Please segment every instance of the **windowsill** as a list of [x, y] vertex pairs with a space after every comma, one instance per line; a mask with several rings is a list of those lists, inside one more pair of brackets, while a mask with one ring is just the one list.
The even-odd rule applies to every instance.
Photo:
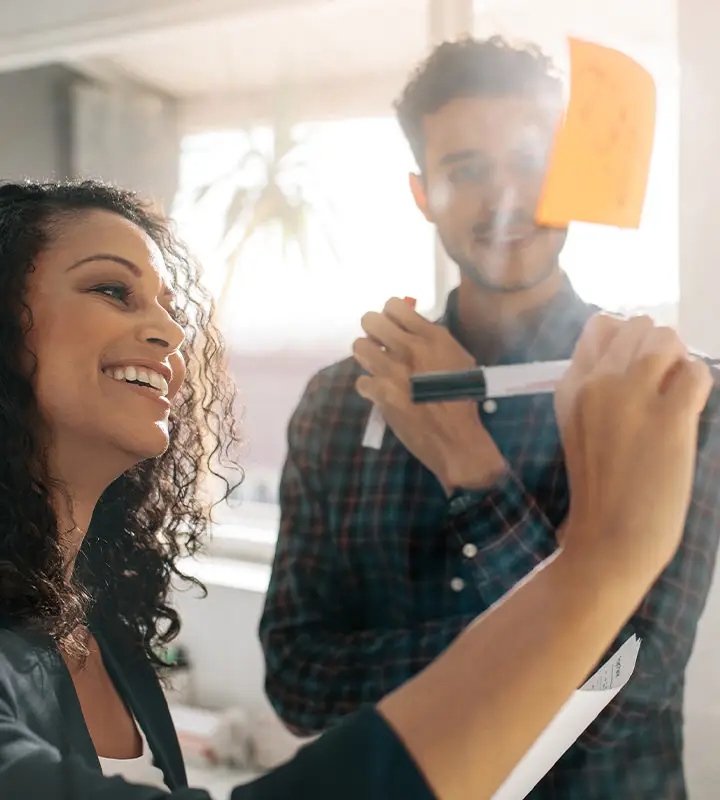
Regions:
[[204, 553], [212, 558], [243, 561], [252, 564], [271, 565], [274, 557], [280, 520], [279, 506], [273, 504], [245, 502], [231, 514], [225, 512], [216, 515], [216, 520], [211, 524], [209, 537], [204, 548]]
[[207, 586], [223, 587], [263, 595], [267, 592], [271, 571], [270, 564], [255, 563], [234, 558], [223, 558], [206, 555], [200, 555], [193, 558], [186, 558], [181, 560], [178, 565], [179, 569], [184, 573], [199, 580]]

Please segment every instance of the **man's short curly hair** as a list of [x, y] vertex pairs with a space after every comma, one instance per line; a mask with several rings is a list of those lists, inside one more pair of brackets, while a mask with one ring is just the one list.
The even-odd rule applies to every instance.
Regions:
[[562, 93], [562, 82], [558, 71], [550, 58], [538, 46], [528, 43], [518, 46], [499, 36], [495, 36], [481, 41], [470, 37], [440, 44], [416, 70], [394, 105], [400, 125], [409, 143], [419, 167], [424, 168], [424, 149], [423, 120], [426, 115], [433, 114], [454, 99], [479, 96], [496, 97], [517, 94], [538, 94], [544, 92]]

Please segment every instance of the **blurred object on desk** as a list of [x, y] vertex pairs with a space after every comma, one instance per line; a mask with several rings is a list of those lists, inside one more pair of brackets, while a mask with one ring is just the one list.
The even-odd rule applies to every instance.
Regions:
[[191, 663], [187, 649], [181, 644], [171, 643], [164, 651], [162, 655], [163, 660], [170, 666], [167, 676], [166, 694], [168, 698], [168, 702], [183, 705], [191, 705], [194, 701], [194, 689]]
[[304, 744], [308, 743], [312, 739], [301, 739], [290, 733], [278, 718], [272, 710], [254, 714], [251, 721], [250, 732], [250, 744], [253, 766], [260, 771], [268, 771], [291, 759]]
[[182, 752], [187, 763], [197, 766], [213, 766], [222, 765], [246, 769], [251, 766], [249, 729], [248, 715], [241, 709], [237, 708], [220, 711], [215, 711], [171, 703], [170, 710], [177, 732]]

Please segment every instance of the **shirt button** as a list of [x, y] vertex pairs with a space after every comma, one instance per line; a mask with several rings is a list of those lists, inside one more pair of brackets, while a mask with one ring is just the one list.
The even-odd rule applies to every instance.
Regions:
[[463, 579], [459, 577], [454, 577], [450, 582], [451, 589], [455, 592], [460, 592], [465, 588], [465, 583]]
[[466, 543], [462, 549], [462, 553], [466, 558], [471, 559], [477, 555], [478, 549], [473, 543]]
[[465, 499], [462, 497], [457, 497], [450, 501], [450, 510], [457, 513], [463, 510], [465, 502]]
[[492, 399], [488, 399], [483, 402], [483, 409], [486, 413], [491, 414], [497, 411], [497, 402]]

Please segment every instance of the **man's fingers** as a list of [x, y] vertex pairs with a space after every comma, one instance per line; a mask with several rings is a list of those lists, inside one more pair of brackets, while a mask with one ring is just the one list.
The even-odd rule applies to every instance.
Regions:
[[404, 330], [415, 335], [422, 335], [437, 328], [434, 324], [416, 312], [414, 304], [407, 299], [391, 298], [384, 306], [383, 313]]
[[352, 348], [354, 357], [361, 367], [369, 372], [373, 375], [382, 376], [391, 376], [397, 369], [397, 363], [392, 360], [388, 354], [381, 346], [374, 341], [367, 338], [358, 338], [354, 343]]
[[397, 382], [384, 377], [360, 376], [356, 382], [356, 391], [364, 398], [376, 404], [382, 409], [398, 407], [409, 400], [409, 383], [404, 388]]
[[406, 355], [408, 348], [407, 337], [408, 333], [400, 327], [386, 315], [375, 312], [368, 312], [362, 317], [361, 324], [364, 331], [369, 337], [392, 353], [402, 358]]

